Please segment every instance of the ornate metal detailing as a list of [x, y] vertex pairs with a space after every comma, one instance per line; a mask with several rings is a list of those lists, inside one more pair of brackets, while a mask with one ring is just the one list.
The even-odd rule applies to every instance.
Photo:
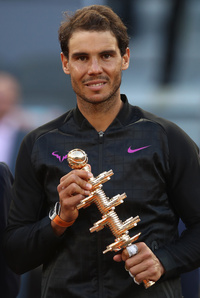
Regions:
[[[139, 233], [132, 237], [129, 236], [129, 230], [136, 226], [140, 220], [139, 216], [133, 217], [128, 218], [126, 221], [122, 222], [115, 211], [115, 207], [121, 204], [126, 197], [126, 194], [124, 193], [120, 195], [119, 194], [111, 198], [111, 199], [107, 197], [102, 189], [102, 184], [109, 180], [113, 174], [113, 170], [103, 172], [96, 177], [92, 177], [89, 181], [92, 185], [91, 195], [82, 200], [77, 206], [77, 209], [85, 208], [89, 206], [94, 202], [102, 215], [102, 219], [98, 221], [90, 228], [90, 232], [99, 231], [107, 225], [110, 229], [113, 235], [116, 237], [115, 242], [107, 246], [107, 247], [103, 252], [104, 254], [109, 251], [113, 251], [117, 252], [125, 248], [138, 239], [141, 233]], [[73, 169], [84, 169], [82, 170], [91, 171], [87, 163], [88, 159], [87, 154], [83, 150], [79, 149], [72, 149], [68, 154], [68, 160], [69, 166]], [[145, 289], [149, 287], [155, 282], [144, 280]]]

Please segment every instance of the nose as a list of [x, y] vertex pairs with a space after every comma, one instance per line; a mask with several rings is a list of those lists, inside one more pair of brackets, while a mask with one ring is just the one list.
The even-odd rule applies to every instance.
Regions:
[[88, 72], [89, 75], [97, 74], [102, 73], [102, 68], [100, 64], [100, 61], [96, 58], [92, 58], [89, 65]]

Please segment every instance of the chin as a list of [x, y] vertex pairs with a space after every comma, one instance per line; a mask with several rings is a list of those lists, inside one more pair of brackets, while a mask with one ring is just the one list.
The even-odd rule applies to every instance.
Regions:
[[81, 97], [83, 101], [87, 102], [88, 103], [95, 104], [99, 104], [107, 101], [110, 97], [94, 96], [92, 97]]

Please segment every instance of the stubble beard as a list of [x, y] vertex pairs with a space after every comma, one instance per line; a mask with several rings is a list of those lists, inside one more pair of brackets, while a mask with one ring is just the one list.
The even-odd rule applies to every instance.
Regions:
[[[89, 98], [79, 91], [78, 88], [73, 87], [74, 93], [75, 91], [76, 95], [80, 102], [83, 108], [84, 105], [86, 109], [94, 110], [99, 111], [97, 110], [101, 110], [101, 112], [105, 112], [111, 108], [114, 103], [116, 98], [118, 97], [118, 93], [121, 83], [121, 75], [120, 78], [116, 81], [118, 81], [117, 84], [115, 84], [112, 90], [107, 96], [103, 97], [100, 97], [102, 98], [98, 100], [92, 99]], [[73, 86], [73, 84], [71, 85]]]

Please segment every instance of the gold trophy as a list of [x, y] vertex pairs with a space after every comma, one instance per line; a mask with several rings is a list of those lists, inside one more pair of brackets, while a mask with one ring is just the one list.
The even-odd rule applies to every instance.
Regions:
[[[104, 254], [109, 251], [113, 251], [117, 252], [125, 248], [131, 248], [127, 252], [136, 251], [129, 254], [130, 256], [136, 254], [137, 250], [134, 248], [132, 243], [138, 239], [141, 233], [139, 233], [132, 237], [129, 236], [129, 230], [137, 225], [140, 220], [139, 216], [131, 217], [123, 222], [119, 218], [115, 211], [115, 207], [122, 203], [125, 198], [126, 198], [126, 194], [124, 193], [120, 195], [119, 194], [110, 199], [107, 197], [102, 189], [102, 184], [109, 180], [112, 175], [114, 171], [110, 170], [102, 173], [95, 177], [90, 178], [89, 182], [90, 182], [92, 186], [91, 195], [82, 200], [77, 206], [77, 209], [85, 208], [89, 206], [94, 202], [102, 215], [102, 219], [98, 221], [90, 228], [90, 232], [99, 231], [107, 225], [110, 229], [113, 234], [116, 238], [114, 242], [108, 246], [103, 252]], [[88, 159], [87, 154], [83, 150], [79, 149], [74, 149], [69, 152], [67, 157], [69, 165], [72, 169], [82, 169], [87, 171], [91, 171], [87, 163]], [[146, 289], [153, 285], [154, 283], [153, 281], [145, 280], [143, 282]]]

